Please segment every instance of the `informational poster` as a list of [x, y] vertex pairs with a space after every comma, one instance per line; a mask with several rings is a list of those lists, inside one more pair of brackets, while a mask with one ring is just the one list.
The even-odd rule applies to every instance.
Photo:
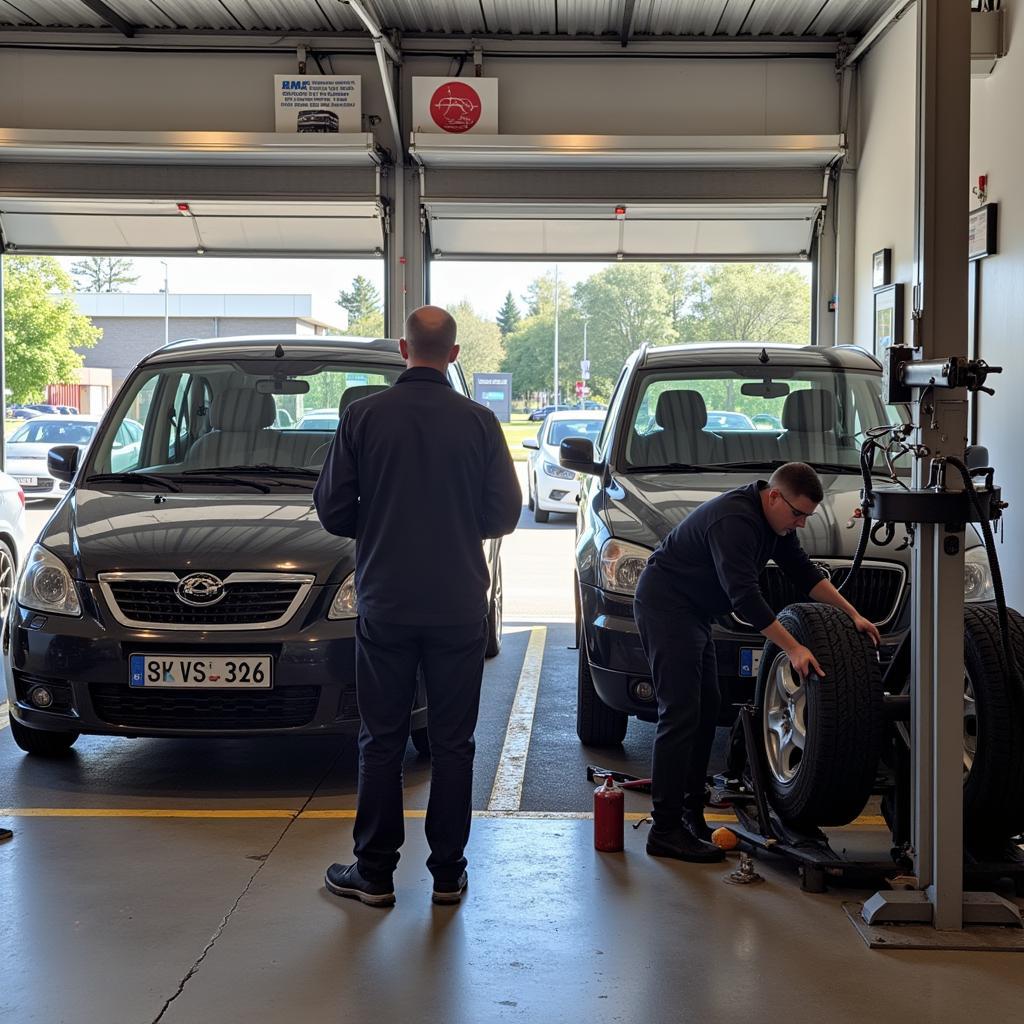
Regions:
[[471, 133], [498, 134], [498, 80], [493, 78], [459, 78], [413, 77], [413, 131], [420, 133], [466, 134]]
[[275, 75], [275, 131], [293, 133], [336, 133], [361, 131], [361, 76], [297, 76]]

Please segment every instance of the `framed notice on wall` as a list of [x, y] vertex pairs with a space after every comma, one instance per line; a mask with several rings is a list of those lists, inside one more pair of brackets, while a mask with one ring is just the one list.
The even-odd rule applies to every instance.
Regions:
[[328, 134], [347, 132], [359, 132], [361, 128], [361, 76], [296, 76], [274, 75], [275, 103], [275, 132]]
[[969, 212], [969, 260], [973, 261], [996, 253], [997, 211], [998, 203], [989, 203]]
[[902, 344], [904, 311], [903, 306], [903, 286], [900, 282], [874, 290], [873, 340], [873, 352], [879, 357], [886, 346]]

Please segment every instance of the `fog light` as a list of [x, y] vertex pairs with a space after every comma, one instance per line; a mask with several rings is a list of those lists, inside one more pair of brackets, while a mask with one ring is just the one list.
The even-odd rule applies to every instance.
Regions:
[[36, 707], [42, 709], [48, 708], [53, 704], [54, 698], [52, 693], [49, 688], [40, 685], [32, 688], [29, 693], [29, 701]]
[[638, 680], [632, 684], [632, 691], [634, 699], [643, 702], [651, 702], [654, 698], [654, 689], [651, 682], [644, 680]]

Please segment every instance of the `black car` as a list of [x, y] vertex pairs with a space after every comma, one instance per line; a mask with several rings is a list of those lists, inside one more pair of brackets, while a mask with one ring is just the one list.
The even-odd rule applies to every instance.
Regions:
[[[579, 437], [561, 443], [560, 465], [584, 475], [577, 520], [576, 553], [577, 634], [579, 638], [577, 730], [583, 743], [616, 744], [624, 737], [629, 715], [656, 721], [656, 703], [648, 666], [633, 617], [633, 594], [647, 558], [668, 532], [706, 499], [769, 474], [787, 461], [803, 461], [817, 468], [826, 494], [819, 511], [799, 533], [805, 550], [839, 587], [847, 576], [860, 533], [860, 445], [866, 429], [900, 419], [903, 410], [882, 404], [880, 364], [866, 351], [849, 345], [831, 348], [727, 343], [643, 348], [629, 358], [616, 385], [603, 430], [595, 443]], [[910, 548], [905, 532], [899, 531], [889, 545], [869, 544], [862, 570], [851, 581], [847, 596], [883, 633], [882, 660], [890, 659], [909, 626], [908, 587]], [[764, 641], [757, 631], [733, 614], [719, 619], [713, 626], [725, 720], [752, 697]], [[965, 601], [991, 601], [994, 594], [987, 557], [976, 533], [969, 532], [965, 574]], [[771, 563], [760, 579], [763, 593], [776, 611], [803, 599]], [[709, 428], [707, 409], [742, 412], [736, 423], [768, 416], [782, 424], [778, 430]]]
[[564, 405], [548, 405], [531, 411], [528, 417], [528, 421], [543, 421], [551, 412], [569, 410], [571, 407]]
[[[339, 408], [391, 385], [405, 368], [395, 341], [285, 336], [173, 342], [145, 359], [125, 382], [87, 450], [60, 445], [49, 452], [50, 472], [73, 483], [26, 558], [2, 636], [12, 736], [29, 753], [56, 754], [70, 747], [80, 733], [134, 736], [210, 736], [281, 733], [353, 733], [359, 724], [354, 681], [354, 542], [331, 536], [321, 527], [310, 497], [335, 431], [296, 428], [304, 408]], [[484, 548], [491, 576], [488, 655], [497, 655], [501, 641], [501, 580], [498, 541], [487, 541]], [[427, 749], [425, 698], [421, 687], [413, 714], [413, 740], [419, 750]], [[142, 424], [141, 437], [126, 464], [122, 434], [127, 423]], [[461, 370], [454, 364], [448, 376], [453, 387], [468, 394]]]

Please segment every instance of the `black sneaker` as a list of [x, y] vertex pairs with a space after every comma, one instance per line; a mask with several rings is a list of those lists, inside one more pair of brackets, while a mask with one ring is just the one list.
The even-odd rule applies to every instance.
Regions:
[[690, 862], [705, 863], [719, 862], [725, 859], [725, 852], [713, 844], [698, 839], [687, 827], [681, 825], [665, 832], [652, 829], [648, 835], [646, 846], [647, 854], [654, 856], [672, 858]]
[[432, 901], [436, 904], [458, 904], [468, 884], [468, 874], [464, 871], [455, 881], [442, 881], [435, 879], [433, 888]]
[[683, 810], [682, 823], [696, 838], [706, 843], [710, 843], [713, 830], [707, 825], [703, 811], [697, 811]]
[[341, 897], [357, 899], [366, 905], [378, 907], [389, 907], [395, 905], [395, 895], [392, 882], [374, 882], [364, 878], [360, 873], [356, 864], [346, 865], [335, 863], [328, 868], [325, 875], [325, 886], [332, 893]]

